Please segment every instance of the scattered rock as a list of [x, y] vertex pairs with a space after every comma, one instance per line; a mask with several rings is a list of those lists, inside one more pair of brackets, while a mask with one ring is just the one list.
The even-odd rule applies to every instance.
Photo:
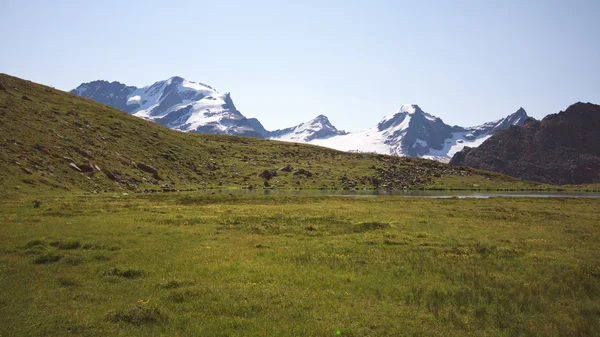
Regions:
[[304, 176], [309, 178], [312, 177], [313, 173], [307, 170], [303, 169], [300, 169], [293, 173], [295, 174], [292, 175], [304, 175]]
[[82, 171], [75, 163], [70, 163], [69, 166], [75, 170], [79, 172], [83, 172]]
[[269, 180], [274, 177], [277, 176], [278, 176], [278, 174], [276, 170], [264, 170], [263, 172], [259, 174], [259, 178], [260, 177], [264, 179]]
[[287, 166], [282, 167], [280, 170], [284, 172], [292, 172], [293, 168], [289, 165], [285, 165]]
[[23, 167], [22, 166], [22, 170], [26, 173], [30, 174], [34, 174], [33, 173], [30, 169]]
[[24, 95], [21, 97], [23, 100], [32, 101], [28, 96]]
[[34, 200], [33, 203], [33, 208], [40, 208], [41, 202], [40, 200]]
[[135, 167], [145, 172], [150, 173], [154, 175], [157, 175], [158, 172], [157, 171], [154, 167], [147, 165], [143, 163], [137, 163]]
[[105, 173], [105, 174], [110, 180], [115, 181], [120, 181], [120, 177], [117, 171], [113, 171], [107, 170]]
[[80, 164], [82, 165], [77, 165], [81, 172], [86, 173], [91, 173], [95, 171], [94, 167], [92, 165], [88, 164]]

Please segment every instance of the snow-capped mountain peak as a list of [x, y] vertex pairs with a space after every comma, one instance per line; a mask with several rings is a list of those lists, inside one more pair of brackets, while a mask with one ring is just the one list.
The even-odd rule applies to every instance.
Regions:
[[282, 129], [269, 132], [266, 136], [269, 138], [286, 141], [305, 142], [309, 142], [315, 139], [324, 139], [335, 136], [347, 134], [345, 133], [347, 132], [339, 130], [334, 126], [332, 125], [327, 117], [323, 115], [319, 115], [309, 121], [290, 128]]
[[206, 84], [189, 81], [179, 76], [174, 76], [166, 80], [156, 82], [151, 85], [139, 88], [132, 86], [126, 86], [118, 82], [96, 81], [82, 84], [71, 92], [98, 101], [139, 117], [147, 119], [174, 129], [190, 132], [231, 134], [261, 137], [261, 133], [254, 129], [247, 120], [236, 108], [229, 93], [222, 94]]
[[378, 125], [378, 129], [381, 131], [388, 128], [404, 123], [409, 123], [411, 117], [416, 115], [421, 116], [430, 121], [434, 121], [438, 118], [423, 111], [418, 105], [414, 104], [402, 104], [393, 115], [384, 117]]
[[421, 109], [417, 106], [419, 105], [409, 104], [404, 104], [400, 106], [396, 113], [400, 113], [405, 112], [409, 114], [414, 114], [417, 110], [418, 108], [419, 110]]
[[521, 125], [527, 117], [525, 111], [521, 109], [505, 118], [479, 126], [467, 128], [456, 126], [452, 127], [446, 124], [439, 118], [425, 112], [416, 104], [403, 104], [393, 115], [383, 118], [376, 127], [363, 131], [333, 137], [326, 139], [316, 139], [310, 142], [314, 144], [346, 151], [367, 152], [372, 152], [404, 156], [422, 157], [447, 162], [457, 152], [465, 146], [476, 147], [497, 130], [507, 128], [511, 125]]

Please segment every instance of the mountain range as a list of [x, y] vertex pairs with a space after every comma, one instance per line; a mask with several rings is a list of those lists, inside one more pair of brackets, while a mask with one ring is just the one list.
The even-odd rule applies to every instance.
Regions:
[[600, 106], [595, 104], [578, 102], [570, 106], [564, 111], [544, 117], [541, 121], [527, 120], [524, 125], [511, 127], [500, 131], [496, 133], [477, 148], [466, 147], [452, 158], [450, 163], [455, 165], [466, 166], [492, 171], [537, 182], [556, 184], [569, 184], [600, 183]]
[[504, 118], [473, 127], [450, 126], [441, 119], [425, 112], [416, 104], [403, 104], [393, 115], [385, 117], [375, 126], [367, 130], [356, 132], [346, 132], [335, 128], [326, 116], [320, 115], [310, 121], [288, 128], [271, 131], [266, 130], [257, 118], [246, 118], [235, 106], [229, 93], [222, 94], [206, 84], [192, 82], [177, 76], [141, 88], [120, 83], [99, 80], [79, 85], [72, 93], [91, 99], [128, 113], [180, 131], [189, 132], [248, 136], [293, 142], [306, 143], [352, 152], [364, 152], [426, 158], [445, 162], [449, 162], [453, 155], [465, 147], [477, 147], [497, 131], [505, 129], [512, 125], [521, 125], [529, 118], [523, 107]]

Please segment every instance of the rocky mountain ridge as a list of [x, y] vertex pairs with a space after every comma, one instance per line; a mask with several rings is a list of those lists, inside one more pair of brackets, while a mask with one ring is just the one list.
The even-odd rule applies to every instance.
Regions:
[[540, 121], [529, 119], [521, 126], [512, 126], [496, 133], [484, 142], [477, 148], [466, 147], [461, 151], [455, 154], [450, 163], [456, 165], [467, 166], [496, 172], [528, 180], [556, 184], [569, 184], [600, 183], [600, 105], [579, 102], [570, 106], [564, 111], [549, 115]]

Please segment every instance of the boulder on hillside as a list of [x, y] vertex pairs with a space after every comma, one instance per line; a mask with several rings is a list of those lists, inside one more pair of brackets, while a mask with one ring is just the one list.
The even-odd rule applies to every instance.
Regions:
[[279, 169], [282, 171], [285, 172], [292, 172], [293, 168], [291, 167], [293, 166], [287, 165]]
[[296, 176], [299, 175], [303, 175], [308, 178], [312, 177], [313, 173], [307, 170], [303, 169], [299, 169], [292, 175]]
[[140, 162], [136, 164], [136, 168], [148, 173], [155, 175], [159, 174], [158, 173], [157, 169], [156, 169], [153, 167]]
[[77, 165], [81, 172], [86, 173], [91, 173], [95, 171], [94, 167], [92, 165], [88, 164], [79, 164], [81, 165]]
[[277, 176], [278, 176], [278, 174], [276, 170], [264, 170], [263, 172], [259, 174], [259, 178], [260, 177], [264, 179], [269, 180], [274, 177]]
[[106, 169], [105, 174], [110, 180], [117, 182], [120, 182], [121, 180], [120, 173], [117, 171], [113, 171], [107, 170]]

